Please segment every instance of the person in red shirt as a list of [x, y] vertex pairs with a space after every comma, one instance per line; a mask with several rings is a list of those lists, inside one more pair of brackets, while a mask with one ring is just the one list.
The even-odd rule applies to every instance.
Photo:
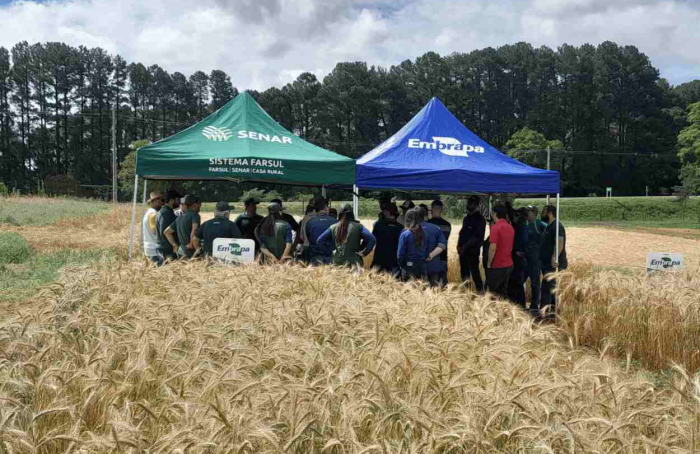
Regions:
[[507, 221], [507, 208], [501, 204], [493, 208], [493, 213], [496, 223], [490, 228], [490, 245], [488, 251], [488, 258], [486, 274], [486, 282], [489, 290], [505, 299], [507, 296], [508, 282], [513, 269], [512, 251], [514, 242], [514, 229]]

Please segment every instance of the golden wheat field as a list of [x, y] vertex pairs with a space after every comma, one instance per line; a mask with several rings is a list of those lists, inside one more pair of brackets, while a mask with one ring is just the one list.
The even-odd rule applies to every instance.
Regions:
[[[32, 301], [6, 309], [0, 323], [0, 453], [407, 453], [637, 453], [694, 452], [700, 449], [700, 378], [696, 376], [700, 277], [696, 270], [659, 280], [601, 270], [592, 265], [576, 243], [592, 232], [569, 229], [571, 269], [561, 276], [561, 321], [555, 325], [538, 325], [513, 305], [451, 285], [445, 292], [415, 284], [402, 284], [375, 272], [352, 273], [343, 269], [253, 265], [232, 267], [202, 262], [177, 263], [157, 269], [141, 259], [124, 261], [130, 210], [124, 206], [85, 221], [29, 229], [16, 227], [35, 247], [95, 248], [95, 241], [117, 252], [114, 259], [65, 270], [59, 282], [40, 291]], [[689, 240], [661, 237], [669, 249]], [[57, 233], [68, 228], [75, 233], [62, 244]], [[685, 253], [697, 259], [697, 244]]]

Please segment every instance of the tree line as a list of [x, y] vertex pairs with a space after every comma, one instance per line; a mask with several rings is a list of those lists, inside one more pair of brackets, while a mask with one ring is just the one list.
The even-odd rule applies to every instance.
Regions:
[[[538, 47], [522, 43], [441, 56], [432, 52], [387, 68], [360, 62], [341, 62], [322, 80], [307, 72], [283, 87], [250, 92], [275, 120], [307, 141], [356, 159], [400, 129], [433, 97], [438, 97], [462, 123], [488, 142], [533, 165], [546, 166], [545, 147], [552, 149], [552, 168], [562, 172], [563, 191], [567, 196], [602, 195], [606, 186], [613, 186], [617, 195], [643, 194], [647, 185], [653, 192], [677, 184], [681, 162], [678, 156], [678, 134], [689, 125], [687, 107], [700, 100], [700, 80], [673, 87], [660, 75], [647, 56], [635, 47], [606, 42], [597, 45]], [[116, 129], [118, 160], [123, 162], [135, 141], [156, 141], [194, 124], [239, 94], [229, 75], [220, 70], [192, 74], [170, 73], [156, 64], [131, 63], [100, 48], [73, 47], [59, 42], [31, 44], [22, 41], [9, 50], [0, 46], [0, 179], [9, 187], [29, 192], [51, 175], [69, 175], [84, 184], [110, 184], [112, 108], [116, 106]], [[202, 193], [242, 191], [229, 184], [187, 183]], [[534, 145], [539, 151], [523, 153]]]

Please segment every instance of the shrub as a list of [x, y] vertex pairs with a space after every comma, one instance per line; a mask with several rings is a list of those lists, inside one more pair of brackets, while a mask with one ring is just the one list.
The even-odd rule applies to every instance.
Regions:
[[28, 260], [33, 253], [33, 250], [22, 236], [13, 232], [6, 233], [0, 233], [0, 264], [15, 264], [22, 263]]
[[5, 197], [9, 195], [9, 190], [7, 186], [2, 182], [0, 182], [0, 196], [5, 196]]

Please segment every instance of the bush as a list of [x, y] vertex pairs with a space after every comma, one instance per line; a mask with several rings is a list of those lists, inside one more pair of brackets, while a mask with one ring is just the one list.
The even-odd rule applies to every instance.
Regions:
[[0, 196], [8, 196], [10, 192], [9, 191], [8, 187], [2, 182], [0, 182]]
[[21, 235], [13, 232], [7, 233], [0, 233], [0, 264], [16, 264], [25, 262], [32, 256], [33, 252], [31, 247]]

